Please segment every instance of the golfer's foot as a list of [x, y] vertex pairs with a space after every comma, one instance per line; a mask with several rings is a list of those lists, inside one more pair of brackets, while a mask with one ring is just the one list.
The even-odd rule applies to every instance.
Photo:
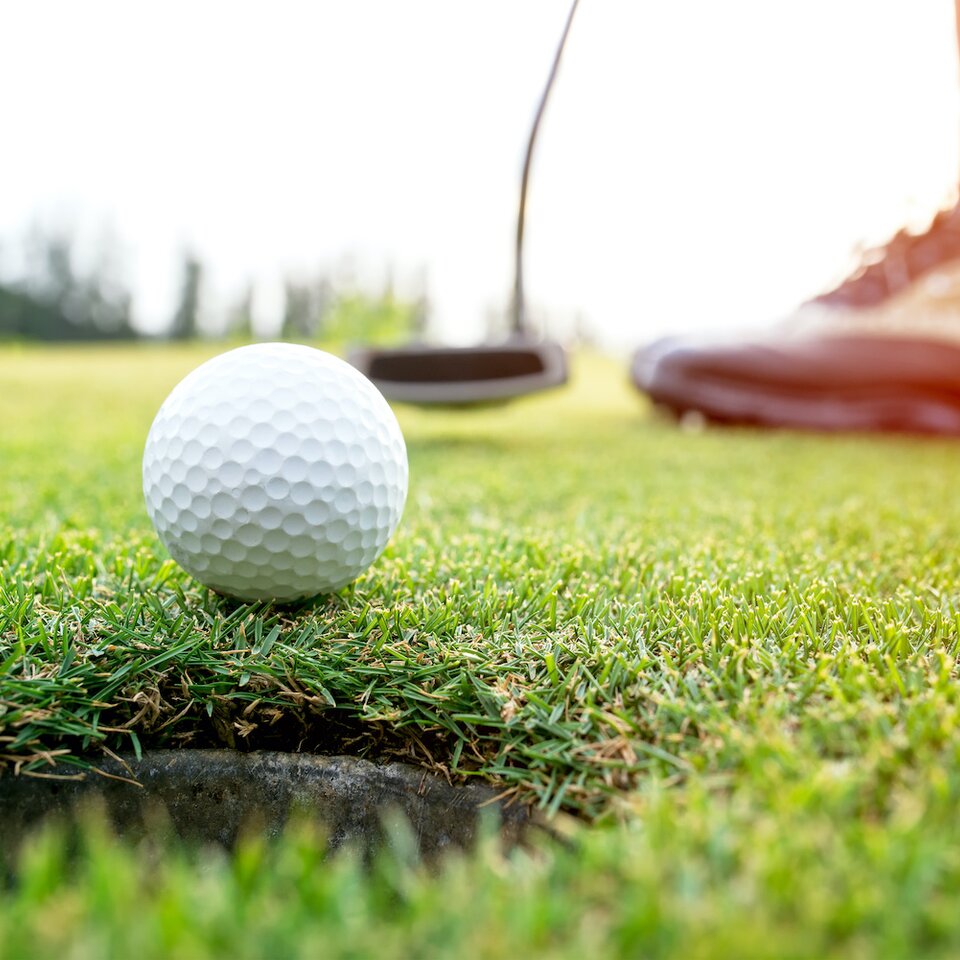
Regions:
[[710, 343], [665, 339], [636, 353], [631, 370], [635, 384], [657, 404], [680, 416], [690, 412], [718, 422], [828, 430], [886, 430], [960, 435], [960, 206], [938, 214], [924, 234], [899, 233], [883, 248], [865, 257], [862, 266], [838, 287], [804, 304], [795, 314], [764, 337]]

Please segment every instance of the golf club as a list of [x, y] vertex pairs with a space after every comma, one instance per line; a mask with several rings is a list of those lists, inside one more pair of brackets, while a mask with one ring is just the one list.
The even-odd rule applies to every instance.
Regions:
[[534, 146], [549, 95], [557, 75], [562, 54], [579, 0], [573, 0], [530, 131], [524, 160], [517, 220], [510, 336], [504, 341], [464, 347], [413, 344], [398, 348], [359, 348], [349, 353], [348, 360], [374, 382], [387, 398], [412, 404], [458, 406], [502, 401], [564, 384], [567, 379], [566, 353], [558, 342], [533, 337], [527, 321], [523, 277], [523, 261], [526, 202]]

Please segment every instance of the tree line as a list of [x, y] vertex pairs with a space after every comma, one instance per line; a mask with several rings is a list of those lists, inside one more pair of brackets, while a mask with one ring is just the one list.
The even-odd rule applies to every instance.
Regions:
[[[0, 341], [19, 340], [61, 342], [155, 339], [182, 341], [215, 336], [254, 340], [253, 289], [249, 284], [218, 326], [216, 333], [202, 327], [201, 321], [205, 270], [202, 261], [192, 253], [184, 253], [176, 305], [164, 330], [147, 335], [135, 322], [132, 294], [110, 267], [109, 258], [87, 270], [78, 269], [69, 238], [53, 234], [35, 242], [25, 273], [17, 281], [0, 281]], [[423, 298], [411, 302], [395, 296], [389, 283], [375, 294], [337, 288], [328, 276], [320, 273], [311, 278], [287, 278], [284, 283], [284, 306], [279, 336], [285, 339], [337, 342], [361, 341], [377, 343], [398, 342], [424, 333], [427, 306]]]

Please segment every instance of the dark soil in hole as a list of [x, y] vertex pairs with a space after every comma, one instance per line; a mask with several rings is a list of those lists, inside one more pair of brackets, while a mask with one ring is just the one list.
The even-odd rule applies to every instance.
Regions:
[[400, 815], [409, 824], [423, 857], [432, 858], [451, 848], [467, 848], [476, 840], [483, 816], [492, 818], [506, 843], [516, 843], [532, 828], [543, 828], [524, 804], [504, 802], [492, 787], [475, 784], [457, 787], [419, 767], [398, 763], [375, 764], [356, 757], [311, 755], [299, 753], [180, 749], [147, 751], [140, 760], [130, 756], [96, 764], [105, 776], [91, 773], [82, 781], [54, 780], [14, 775], [8, 770], [0, 778], [0, 850], [11, 852], [31, 829], [51, 816], [73, 820], [91, 800], [101, 803], [119, 834], [139, 839], [160, 825], [187, 841], [232, 846], [247, 828], [276, 837], [292, 815], [297, 813], [317, 819], [333, 848], [348, 844], [370, 854], [388, 837], [383, 824], [392, 816]]

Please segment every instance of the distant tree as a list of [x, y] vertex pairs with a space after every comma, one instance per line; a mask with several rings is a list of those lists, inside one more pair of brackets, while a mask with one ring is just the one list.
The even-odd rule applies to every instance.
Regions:
[[191, 253], [186, 253], [183, 259], [181, 290], [177, 308], [172, 319], [169, 336], [173, 340], [186, 340], [195, 338], [198, 333], [203, 274], [203, 267], [198, 258]]
[[65, 234], [55, 234], [40, 240], [41, 247], [42, 268], [32, 280], [34, 284], [39, 283], [46, 299], [50, 299], [59, 307], [64, 308], [71, 299], [77, 296], [79, 285], [73, 268], [72, 242]]
[[427, 295], [424, 291], [415, 299], [411, 305], [412, 314], [410, 321], [410, 332], [413, 338], [418, 339], [423, 339], [427, 334], [429, 328], [430, 318], [430, 302]]
[[226, 333], [227, 337], [234, 337], [245, 340], [253, 339], [253, 302], [254, 290], [252, 282], [248, 282], [239, 298], [227, 314]]
[[24, 291], [11, 286], [0, 286], [0, 339], [20, 338], [44, 340], [74, 340], [79, 338], [79, 332], [64, 316], [55, 304], [37, 299]]
[[281, 335], [288, 339], [315, 339], [320, 335], [324, 320], [333, 300], [332, 284], [327, 277], [321, 275], [306, 282], [300, 282], [287, 278], [284, 282], [285, 301]]
[[289, 339], [311, 338], [315, 331], [317, 318], [313, 316], [311, 306], [311, 293], [309, 285], [299, 284], [287, 278], [284, 282], [284, 311], [281, 330], [282, 337]]
[[424, 327], [424, 302], [418, 301], [413, 303], [397, 299], [387, 293], [378, 297], [360, 293], [349, 293], [339, 296], [329, 312], [324, 325], [323, 333], [324, 339], [337, 343], [365, 343], [379, 345], [395, 345], [411, 339]]
[[48, 340], [130, 339], [137, 336], [131, 317], [131, 297], [127, 289], [116, 279], [110, 249], [105, 246], [95, 267], [85, 275], [79, 275], [74, 266], [72, 243], [66, 233], [44, 234], [34, 231], [29, 243], [27, 272], [19, 281], [0, 287], [0, 336]]
[[132, 295], [125, 285], [117, 279], [121, 272], [116, 265], [117, 249], [108, 236], [101, 244], [97, 265], [83, 281], [87, 307], [86, 313], [95, 328], [108, 336], [126, 338], [135, 335], [132, 319]]

